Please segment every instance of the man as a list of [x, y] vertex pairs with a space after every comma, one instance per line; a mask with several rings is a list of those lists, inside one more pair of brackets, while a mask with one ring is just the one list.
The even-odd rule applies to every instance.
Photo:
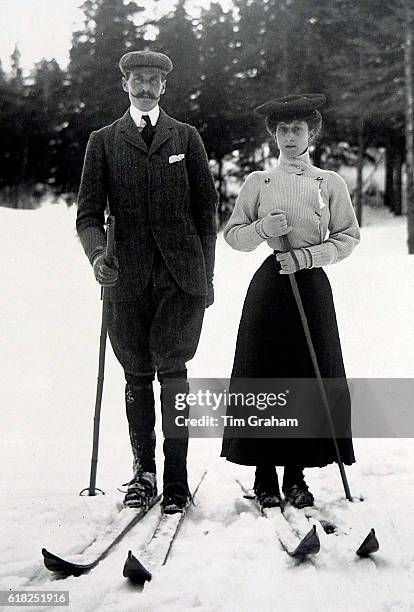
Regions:
[[[213, 303], [213, 276], [216, 229], [215, 217], [217, 196], [202, 140], [194, 127], [171, 118], [157, 105], [166, 88], [166, 75], [172, 71], [172, 63], [165, 54], [139, 50], [124, 54], [119, 63], [124, 91], [128, 94], [131, 106], [119, 120], [91, 134], [86, 151], [78, 201], [77, 231], [98, 282], [109, 289], [108, 331], [113, 349], [124, 370], [126, 381], [126, 407], [133, 457], [133, 479], [129, 482], [124, 504], [133, 507], [147, 507], [157, 494], [155, 455], [155, 419], [153, 383], [156, 373], [161, 385], [161, 406], [164, 438], [163, 513], [181, 512], [189, 500], [186, 463], [188, 443], [188, 430], [174, 432], [175, 394], [188, 392], [186, 363], [194, 356], [199, 339], [205, 308]], [[115, 220], [116, 259], [112, 263], [105, 261], [104, 213], [107, 205]]]

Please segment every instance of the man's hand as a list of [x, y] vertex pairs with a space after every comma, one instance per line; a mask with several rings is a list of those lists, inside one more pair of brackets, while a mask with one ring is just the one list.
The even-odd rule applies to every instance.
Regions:
[[207, 292], [205, 304], [205, 308], [207, 308], [213, 304], [214, 302], [214, 288], [212, 283], [209, 283]]
[[287, 234], [292, 230], [292, 226], [288, 226], [287, 223], [286, 215], [281, 212], [274, 211], [262, 218], [261, 223], [261, 228], [264, 234], [269, 238], [274, 237], [279, 237]]
[[95, 258], [93, 262], [93, 268], [95, 277], [98, 283], [102, 286], [107, 287], [111, 287], [115, 285], [118, 279], [118, 275], [119, 265], [118, 260], [114, 255], [109, 266], [107, 262], [106, 263], [104, 250], [102, 253], [98, 254]]
[[299, 263], [299, 267], [298, 269], [293, 258], [290, 252], [284, 253], [277, 253], [276, 256], [277, 261], [280, 263], [281, 267], [280, 274], [291, 274], [299, 270], [306, 268], [307, 264], [306, 257], [302, 249], [295, 249], [294, 252]]

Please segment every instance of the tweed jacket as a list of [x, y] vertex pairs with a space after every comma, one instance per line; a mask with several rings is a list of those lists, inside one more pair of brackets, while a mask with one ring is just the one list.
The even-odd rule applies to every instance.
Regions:
[[106, 207], [115, 218], [115, 232], [116, 252], [120, 265], [118, 283], [109, 292], [110, 300], [121, 301], [135, 299], [144, 289], [151, 273], [154, 250], [158, 248], [176, 282], [185, 292], [195, 295], [205, 295], [213, 276], [216, 229], [217, 194], [209, 168], [207, 157], [201, 138], [195, 128], [172, 118], [161, 109], [152, 143], [148, 149], [128, 110], [123, 116], [112, 124], [92, 133], [87, 146], [78, 199], [77, 231], [88, 257], [100, 244], [104, 244], [103, 234], [104, 216]]

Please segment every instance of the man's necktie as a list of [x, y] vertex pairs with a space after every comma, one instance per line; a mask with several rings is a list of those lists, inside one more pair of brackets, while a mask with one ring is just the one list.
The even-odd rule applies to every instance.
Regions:
[[155, 129], [152, 125], [150, 120], [149, 115], [143, 115], [142, 118], [145, 122], [145, 127], [141, 130], [141, 135], [144, 141], [147, 145], [149, 147], [152, 141]]

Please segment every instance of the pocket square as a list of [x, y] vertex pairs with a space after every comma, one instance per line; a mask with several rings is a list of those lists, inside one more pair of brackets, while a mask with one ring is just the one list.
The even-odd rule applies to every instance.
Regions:
[[177, 155], [171, 155], [169, 158], [169, 162], [170, 164], [181, 161], [185, 158], [185, 154], [181, 153]]

